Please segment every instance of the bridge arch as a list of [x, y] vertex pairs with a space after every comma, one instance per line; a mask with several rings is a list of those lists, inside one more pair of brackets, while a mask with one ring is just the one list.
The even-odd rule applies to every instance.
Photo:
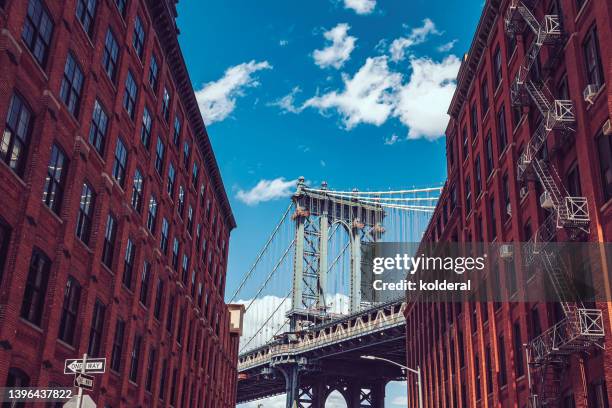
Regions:
[[348, 397], [338, 389], [333, 389], [326, 397], [323, 407], [329, 407], [332, 403], [334, 408], [341, 408], [348, 407], [348, 402], [347, 404]]

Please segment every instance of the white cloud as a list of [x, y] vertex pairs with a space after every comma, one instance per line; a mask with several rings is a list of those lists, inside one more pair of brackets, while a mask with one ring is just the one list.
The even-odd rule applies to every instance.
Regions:
[[369, 14], [373, 12], [375, 8], [376, 4], [376, 0], [344, 0], [344, 6], [346, 9], [350, 9], [354, 10], [358, 14]]
[[432, 140], [442, 136], [448, 121], [447, 109], [449, 105], [456, 86], [456, 78], [461, 62], [456, 56], [450, 55], [439, 63], [428, 58], [413, 58], [410, 62], [412, 72], [409, 82], [398, 89], [394, 113], [405, 126], [409, 127], [408, 138], [415, 139], [423, 137]]
[[289, 43], [289, 41], [285, 39], [281, 39], [279, 42], [279, 46], [284, 47], [288, 45]]
[[326, 163], [324, 160], [320, 160], [320, 163], [321, 167], [326, 167], [327, 164]]
[[401, 37], [394, 40], [389, 47], [389, 52], [390, 52], [392, 61], [397, 62], [405, 59], [406, 55], [406, 50], [411, 47], [425, 42], [428, 36], [432, 34], [440, 34], [432, 20], [425, 18], [422, 26], [413, 28], [409, 35], [406, 37]]
[[384, 144], [387, 145], [393, 145], [399, 141], [399, 139], [398, 135], [394, 134], [391, 134], [393, 135], [389, 137], [384, 139]]
[[292, 193], [296, 185], [297, 180], [286, 180], [282, 177], [271, 180], [262, 179], [251, 190], [244, 190], [240, 189], [236, 194], [236, 198], [246, 204], [251, 206], [259, 204], [259, 203], [287, 197]]
[[446, 52], [450, 51], [454, 47], [458, 40], [456, 39], [441, 45], [436, 48], [438, 52]]
[[324, 32], [324, 36], [327, 41], [332, 43], [322, 49], [318, 49], [313, 52], [313, 57], [315, 61], [315, 64], [322, 68], [333, 67], [337, 69], [341, 68], [345, 62], [349, 60], [351, 54], [355, 47], [356, 38], [352, 36], [348, 35], [349, 25], [345, 23], [340, 23], [335, 27], [328, 31]]
[[224, 120], [232, 113], [236, 106], [237, 98], [244, 95], [245, 89], [259, 86], [259, 82], [254, 75], [257, 71], [273, 68], [267, 61], [257, 62], [253, 60], [247, 63], [244, 63], [228, 68], [220, 79], [205, 84], [200, 90], [196, 91], [196, 98], [202, 115], [204, 120], [207, 125]]
[[408, 405], [408, 401], [407, 397], [403, 396], [397, 396], [399, 397], [395, 397], [391, 402], [392, 405], [401, 406], [401, 407], [405, 407]]
[[290, 93], [274, 101], [267, 104], [267, 106], [276, 106], [280, 108], [282, 113], [288, 113], [286, 112], [295, 113], [300, 113], [301, 111], [300, 107], [295, 105], [295, 96], [302, 91], [299, 86], [294, 87]]
[[342, 91], [333, 91], [320, 95], [315, 96], [305, 101], [298, 111], [308, 107], [317, 109], [323, 113], [330, 110], [335, 110], [341, 115], [345, 129], [349, 130], [362, 122], [379, 126], [384, 123], [393, 111], [392, 90], [401, 84], [401, 74], [390, 72], [386, 56], [379, 57], [368, 58], [365, 63], [351, 79], [346, 73], [342, 75], [344, 86]]

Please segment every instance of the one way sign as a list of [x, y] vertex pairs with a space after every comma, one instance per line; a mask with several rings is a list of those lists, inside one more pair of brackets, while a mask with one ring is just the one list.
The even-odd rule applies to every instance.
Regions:
[[[106, 358], [94, 358], [90, 359], [88, 358], [86, 362], [85, 369], [85, 373], [92, 374], [100, 374], [105, 372], [106, 364]], [[83, 359], [65, 359], [64, 374], [70, 374], [79, 373], [82, 371], [83, 363]]]
[[86, 374], [77, 373], [79, 374], [75, 374], [74, 385], [75, 387], [79, 387], [88, 390], [93, 390], [94, 384], [94, 377]]

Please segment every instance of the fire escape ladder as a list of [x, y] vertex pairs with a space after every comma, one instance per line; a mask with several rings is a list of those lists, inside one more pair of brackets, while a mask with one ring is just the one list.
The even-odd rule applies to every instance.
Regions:
[[572, 100], [557, 100], [542, 81], [532, 79], [530, 72], [537, 60], [543, 44], [553, 44], [562, 38], [560, 20], [557, 15], [545, 15], [541, 23], [522, 0], [511, 0], [505, 16], [505, 31], [510, 36], [521, 34], [529, 27], [535, 36], [528, 49], [511, 86], [511, 100], [513, 105], [522, 106], [534, 104], [544, 118], [537, 127], [518, 160], [517, 177], [522, 180], [527, 169], [532, 168], [544, 191], [540, 198], [540, 205], [551, 212], [529, 242], [525, 244], [524, 258], [526, 266], [537, 261], [546, 271], [566, 317], [529, 342], [526, 347], [530, 388], [530, 404], [532, 408], [557, 406], [561, 373], [567, 363], [567, 357], [573, 353], [586, 351], [590, 348], [601, 344], [604, 334], [602, 311], [598, 309], [588, 309], [579, 301], [572, 282], [561, 261], [553, 250], [550, 243], [555, 239], [557, 228], [569, 229], [571, 237], [578, 230], [589, 232], [590, 219], [586, 197], [570, 197], [555, 169], [545, 160], [537, 157], [550, 132], [556, 129], [573, 130], [569, 125], [575, 121]]

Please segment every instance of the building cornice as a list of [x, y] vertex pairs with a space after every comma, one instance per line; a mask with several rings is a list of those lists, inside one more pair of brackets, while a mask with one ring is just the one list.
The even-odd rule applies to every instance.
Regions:
[[177, 15], [176, 8], [177, 0], [148, 0], [146, 1], [153, 23], [154, 27], [165, 54], [167, 63], [169, 67], [188, 118], [189, 123], [194, 134], [199, 149], [205, 161], [205, 167], [210, 177], [211, 186], [220, 205], [224, 220], [230, 231], [237, 226], [221, 176], [218, 164], [214, 155], [212, 147], [203, 119], [201, 115], [183, 55], [180, 48], [177, 37], [178, 31], [175, 20]]
[[457, 86], [447, 113], [453, 118], [457, 119], [467, 98], [482, 58], [483, 53], [487, 46], [491, 30], [497, 20], [502, 0], [486, 0], [478, 25], [469, 50], [462, 62], [457, 78]]

